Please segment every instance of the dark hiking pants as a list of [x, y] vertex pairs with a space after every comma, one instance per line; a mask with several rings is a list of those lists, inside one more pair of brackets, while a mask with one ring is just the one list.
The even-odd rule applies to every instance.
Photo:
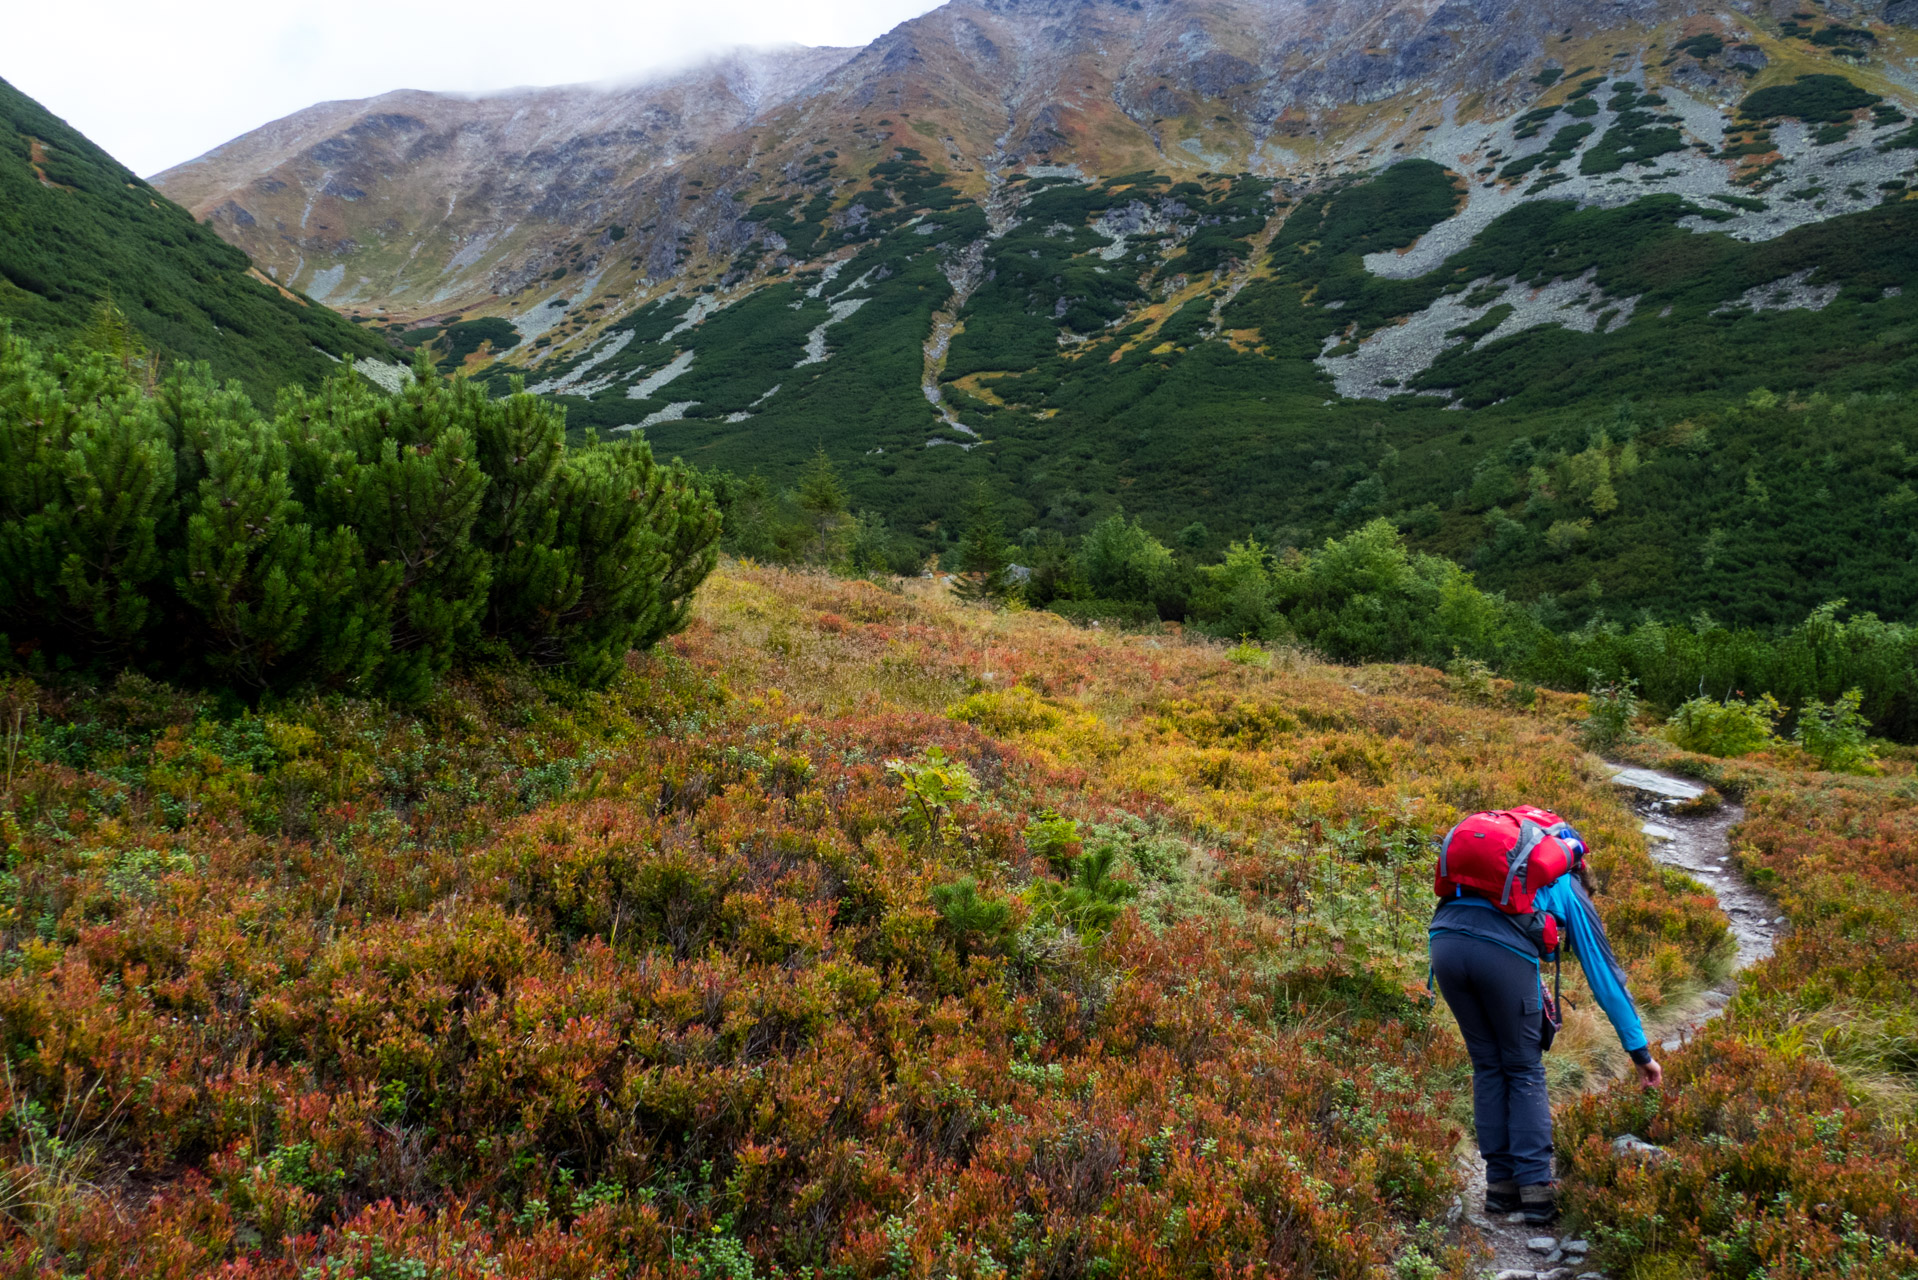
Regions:
[[1486, 1161], [1488, 1181], [1536, 1185], [1552, 1182], [1552, 1128], [1541, 1045], [1542, 994], [1537, 966], [1497, 943], [1456, 934], [1437, 934], [1431, 940], [1432, 966], [1437, 985], [1459, 1024], [1474, 1068], [1474, 1115], [1479, 1148]]

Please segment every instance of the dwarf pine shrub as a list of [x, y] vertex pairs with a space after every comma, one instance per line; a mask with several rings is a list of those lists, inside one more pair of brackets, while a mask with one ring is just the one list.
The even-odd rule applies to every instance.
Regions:
[[1028, 893], [1037, 919], [1071, 929], [1083, 935], [1097, 935], [1110, 928], [1123, 912], [1125, 904], [1137, 895], [1137, 887], [1129, 882], [1112, 877], [1111, 871], [1118, 852], [1115, 846], [1105, 845], [1071, 860], [1067, 865], [1065, 881], [1036, 880]]
[[422, 356], [410, 387], [390, 396], [346, 367], [316, 391], [286, 390], [269, 418], [235, 384], [217, 385], [203, 366], [178, 369], [150, 392], [106, 354], [49, 355], [0, 328], [0, 626], [13, 650], [39, 669], [136, 670], [252, 691], [296, 684], [418, 698], [463, 657], [510, 656], [590, 684], [604, 683], [630, 649], [647, 647], [682, 624], [692, 591], [712, 566], [719, 521], [707, 496], [678, 466], [658, 466], [644, 442], [566, 447], [563, 413], [518, 389], [498, 401], [464, 380], [442, 381]]
[[1015, 921], [1010, 903], [1000, 896], [980, 893], [973, 877], [965, 876], [946, 884], [935, 886], [929, 893], [930, 900], [940, 916], [940, 933], [950, 941], [961, 960], [974, 953], [990, 953], [1003, 945], [1013, 932]]

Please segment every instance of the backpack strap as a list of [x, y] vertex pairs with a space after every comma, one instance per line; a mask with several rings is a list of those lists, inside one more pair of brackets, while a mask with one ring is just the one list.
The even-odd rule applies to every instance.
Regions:
[[1501, 908], [1509, 904], [1514, 883], [1524, 872], [1532, 852], [1545, 838], [1545, 832], [1536, 824], [1528, 820], [1521, 820], [1521, 829], [1519, 839], [1508, 867], [1508, 871], [1500, 901]]
[[1442, 878], [1449, 878], [1449, 868], [1448, 864], [1450, 844], [1456, 831], [1456, 826], [1452, 831], [1447, 833], [1440, 844], [1439, 875]]

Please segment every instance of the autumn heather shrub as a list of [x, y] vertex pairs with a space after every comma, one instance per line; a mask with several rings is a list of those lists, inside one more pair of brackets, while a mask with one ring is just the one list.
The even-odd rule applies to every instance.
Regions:
[[[1712, 1030], [1669, 1064], [1666, 1087], [1655, 1096], [1624, 1090], [1578, 1100], [1561, 1112], [1559, 1141], [1569, 1173], [1569, 1206], [1598, 1246], [1600, 1258], [1635, 1274], [1655, 1275], [1661, 1258], [1716, 1276], [1884, 1277], [1893, 1280], [1918, 1276], [1918, 1196], [1912, 1192], [1904, 1146], [1850, 1100], [1839, 1076], [1801, 1046], [1752, 1041], [1729, 1030]], [[1668, 1156], [1651, 1162], [1612, 1151], [1611, 1136], [1628, 1131], [1667, 1148]]]
[[[1659, 1265], [1702, 1267], [1712, 1276], [1918, 1276], [1918, 1176], [1906, 1132], [1918, 1102], [1910, 1081], [1912, 1030], [1918, 1026], [1918, 957], [1908, 937], [1918, 898], [1909, 851], [1918, 845], [1918, 813], [1908, 764], [1899, 762], [1881, 779], [1838, 778], [1778, 761], [1721, 761], [1642, 748], [1641, 762], [1687, 769], [1742, 797], [1747, 817], [1732, 833], [1741, 866], [1776, 898], [1790, 921], [1773, 956], [1748, 971], [1725, 1017], [1667, 1060], [1667, 1087], [1657, 1096], [1622, 1087], [1582, 1101], [1561, 1114], [1561, 1149], [1570, 1204], [1612, 1263], [1651, 1276]], [[1614, 1155], [1609, 1138], [1628, 1130], [1664, 1147], [1669, 1158], [1642, 1165]]]
[[[437, 1272], [578, 1275], [622, 1259], [693, 1274], [729, 1260], [784, 1270], [835, 1263], [856, 1273], [1001, 1261], [1031, 1268], [1109, 1265], [1170, 1275], [1201, 1251], [1221, 1264], [1275, 1255], [1322, 1274], [1370, 1275], [1401, 1228], [1449, 1187], [1448, 1130], [1417, 1083], [1424, 1048], [1393, 1023], [1351, 1025], [1349, 1047], [1241, 1025], [1247, 1003], [1290, 1010], [1245, 974], [1258, 942], [1188, 927], [1159, 938], [1107, 916], [1100, 950], [1052, 950], [1022, 976], [945, 938], [933, 889], [996, 866], [1044, 877], [1010, 822], [966, 799], [946, 805], [937, 872], [904, 819], [915, 803], [873, 757], [942, 759], [1000, 779], [993, 803], [1018, 802], [1016, 778], [1045, 779], [963, 728], [926, 716], [828, 724], [751, 716], [699, 729], [703, 692], [625, 687], [628, 712], [681, 727], [600, 758], [588, 787], [608, 794], [504, 813], [472, 853], [470, 825], [421, 801], [442, 790], [471, 796], [461, 775], [489, 733], [424, 776], [338, 767], [374, 743], [340, 736], [298, 743], [330, 799], [415, 806], [403, 825], [337, 812], [341, 839], [294, 845], [255, 831], [245, 787], [217, 821], [203, 808], [171, 828], [146, 779], [165, 771], [268, 776], [292, 761], [216, 756], [221, 730], [202, 719], [123, 737], [110, 748], [130, 786], [118, 820], [191, 864], [60, 848], [57, 789], [92, 785], [84, 773], [32, 780], [20, 903], [11, 935], [20, 966], [0, 981], [0, 1007], [29, 1097], [58, 1096], [70, 1078], [100, 1081], [75, 1125], [112, 1118], [118, 1157], [185, 1171], [130, 1217], [100, 1201], [53, 1225], [64, 1262], [186, 1276], [231, 1260], [264, 1275]], [[443, 707], [449, 724], [487, 722], [484, 701], [467, 695]], [[1314, 1117], [1328, 1104], [1342, 1117], [1328, 1134]], [[1207, 1074], [1230, 1060], [1229, 1094]]]
[[1706, 898], [1659, 875], [1626, 811], [1569, 740], [1575, 700], [1545, 693], [1527, 715], [1455, 703], [1435, 670], [1231, 664], [1213, 643], [1091, 634], [1043, 616], [961, 608], [928, 592], [734, 568], [716, 578], [686, 630], [598, 692], [549, 697], [532, 674], [497, 669], [450, 681], [416, 711], [345, 699], [272, 701], [244, 713], [147, 682], [39, 692], [12, 793], [0, 942], [0, 1025], [19, 1098], [45, 1106], [65, 1141], [100, 1132], [99, 1189], [30, 1224], [0, 1222], [0, 1274], [201, 1275], [723, 1275], [1189, 1275], [1196, 1271], [1351, 1277], [1469, 1273], [1468, 1241], [1436, 1228], [1456, 1191], [1463, 1053], [1421, 990], [1425, 843], [1465, 808], [1534, 798], [1567, 812], [1596, 841], [1602, 905], [1635, 983], [1696, 984], [1723, 932]]

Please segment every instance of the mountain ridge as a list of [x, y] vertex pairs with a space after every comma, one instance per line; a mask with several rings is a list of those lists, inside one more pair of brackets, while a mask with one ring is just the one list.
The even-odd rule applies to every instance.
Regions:
[[86, 330], [103, 304], [116, 308], [142, 340], [170, 359], [206, 360], [221, 378], [238, 378], [263, 399], [289, 381], [316, 383], [348, 355], [369, 359], [391, 354], [392, 346], [260, 272], [245, 255], [7, 81], [0, 81], [0, 317], [35, 337], [65, 340]]
[[[276, 195], [292, 186], [273, 174], [304, 162], [310, 166], [291, 264], [268, 257], [270, 274], [301, 278], [307, 249], [347, 256], [360, 246], [350, 233], [305, 236], [335, 230], [329, 221], [311, 221], [317, 206], [322, 218], [341, 219], [340, 206], [362, 202], [387, 165], [408, 165], [426, 175], [436, 163], [479, 165], [477, 200], [533, 217], [615, 174], [609, 164], [641, 172], [673, 163], [718, 135], [713, 123], [695, 117], [715, 112], [719, 130], [812, 82], [849, 51], [793, 48], [768, 51], [738, 51], [671, 75], [621, 86], [560, 86], [478, 96], [401, 89], [369, 99], [317, 104], [156, 175], [156, 181], [243, 245], [259, 221], [241, 199]], [[517, 147], [498, 165], [473, 152], [465, 135], [492, 129], [491, 147]], [[501, 229], [491, 216], [481, 232], [450, 231], [454, 244], [485, 246]], [[457, 271], [478, 259], [455, 250], [442, 270]], [[329, 297], [339, 285], [322, 267], [316, 297]], [[405, 211], [423, 219], [436, 204], [417, 201]], [[452, 220], [457, 205], [471, 202], [454, 196], [440, 221]], [[513, 176], [524, 166], [536, 176], [518, 183]], [[423, 183], [438, 192], [442, 179], [428, 176]], [[544, 129], [537, 116], [559, 121]]]
[[[876, 157], [884, 141], [919, 146], [969, 199], [985, 195], [983, 170], [1053, 162], [1109, 176], [1146, 164], [1176, 175], [1236, 170], [1307, 185], [1369, 168], [1400, 151], [1431, 155], [1416, 133], [1441, 128], [1468, 104], [1474, 120], [1492, 120], [1533, 103], [1552, 87], [1519, 71], [1564, 72], [1563, 52], [1626, 58], [1646, 23], [1745, 30], [1758, 20], [1731, 7], [1713, 14], [1667, 0], [1622, 0], [1608, 5], [1428, 5], [1389, 0], [1323, 5], [1210, 0], [1149, 6], [1094, 2], [989, 3], [955, 0], [852, 50], [782, 50], [761, 62], [796, 69], [770, 100], [747, 101], [724, 86], [737, 52], [670, 76], [614, 90], [577, 86], [458, 97], [403, 91], [355, 102], [319, 104], [156, 176], [156, 182], [260, 260], [270, 274], [335, 301], [418, 321], [444, 312], [497, 313], [502, 302], [568, 262], [566, 240], [610, 250], [595, 234], [617, 225], [636, 243], [587, 257], [614, 265], [594, 286], [633, 298], [723, 280], [742, 233], [722, 198], [697, 208], [699, 194], [756, 200], [807, 170], [794, 154], [816, 145], [840, 158], [836, 131]], [[571, 103], [579, 118], [555, 124], [564, 146], [543, 149], [488, 137], [497, 164], [465, 154], [466, 172], [444, 163], [449, 140], [421, 127], [401, 146], [413, 112], [432, 104], [464, 133], [501, 127], [484, 116], [542, 101]], [[1698, 93], [1741, 81], [1732, 68], [1689, 57], [1672, 74]], [[1368, 110], [1415, 89], [1442, 98], [1408, 104], [1410, 119], [1369, 118]], [[834, 202], [843, 209], [861, 174], [833, 174]], [[876, 109], [904, 113], [884, 127], [858, 119]], [[495, 216], [461, 222], [453, 212], [477, 204]], [[519, 190], [501, 181], [517, 165], [527, 177]], [[429, 240], [445, 258], [422, 254]]]

